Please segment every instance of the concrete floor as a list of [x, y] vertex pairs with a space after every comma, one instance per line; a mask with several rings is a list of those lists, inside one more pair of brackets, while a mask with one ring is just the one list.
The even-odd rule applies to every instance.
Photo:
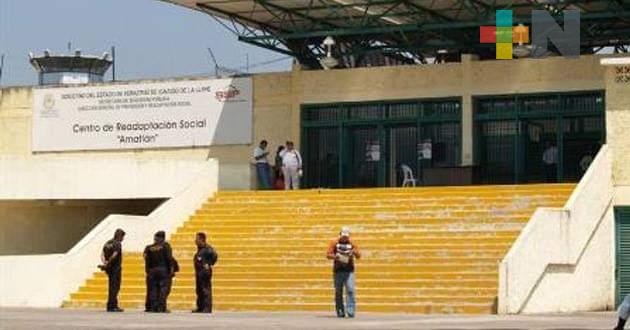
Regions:
[[218, 312], [212, 315], [203, 315], [179, 312], [168, 314], [148, 314], [138, 311], [132, 311], [121, 313], [110, 313], [92, 310], [44, 309], [21, 309], [1, 308], [0, 313], [0, 329], [21, 330], [42, 329], [61, 330], [142, 329], [175, 329], [179, 330], [198, 329], [304, 329], [373, 329], [383, 330], [406, 329], [482, 329], [486, 330], [529, 329], [569, 330], [588, 329], [613, 329], [616, 317], [615, 313], [586, 313], [566, 315], [503, 316], [490, 315], [480, 316], [424, 315], [360, 314], [354, 319], [339, 319], [328, 314], [318, 313], [244, 313]]

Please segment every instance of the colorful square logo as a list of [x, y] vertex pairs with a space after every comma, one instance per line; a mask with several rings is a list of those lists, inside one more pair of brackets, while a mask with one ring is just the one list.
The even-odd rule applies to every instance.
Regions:
[[523, 25], [513, 26], [513, 15], [512, 10], [496, 10], [496, 21], [495, 26], [480, 26], [480, 43], [494, 43], [496, 46], [496, 59], [513, 59], [513, 43], [522, 44], [529, 43], [529, 28]]

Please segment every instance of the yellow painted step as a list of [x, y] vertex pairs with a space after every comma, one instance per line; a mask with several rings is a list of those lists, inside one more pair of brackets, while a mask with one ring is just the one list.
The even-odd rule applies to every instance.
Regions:
[[[428, 303], [410, 304], [412, 303], [389, 304], [380, 304], [364, 303], [357, 306], [357, 313], [366, 312], [399, 313], [433, 314], [437, 313], [460, 314], [487, 314], [495, 312], [494, 303], [442, 304]], [[292, 311], [333, 311], [334, 307], [333, 303], [294, 304], [289, 306], [286, 304], [281, 303], [277, 304], [267, 303], [248, 303], [236, 302], [234, 303], [218, 303], [214, 305], [214, 311], [286, 311], [288, 306]], [[104, 308], [104, 303], [90, 301], [90, 302], [65, 303], [64, 307], [71, 308]], [[126, 302], [125, 300], [120, 303], [123, 308], [130, 309], [144, 309], [144, 300]], [[194, 308], [194, 302], [179, 304], [170, 303], [168, 308], [176, 310], [189, 310]]]
[[[485, 288], [448, 288], [432, 287], [412, 288], [408, 287], [386, 288], [357, 286], [357, 296], [368, 295], [382, 295], [402, 297], [422, 297], [441, 296], [458, 297], [475, 295], [480, 296], [496, 296], [497, 292], [497, 287]], [[321, 287], [297, 288], [269, 287], [233, 286], [213, 286], [213, 294], [218, 297], [231, 294], [252, 294], [272, 296], [278, 294], [307, 295], [329, 295], [334, 293], [332, 278], [328, 286]], [[105, 286], [94, 286], [89, 289], [84, 287], [72, 296], [82, 299], [97, 299], [94, 297], [106, 297], [107, 291]], [[174, 297], [190, 295], [194, 294], [195, 290], [194, 286], [189, 286], [175, 285], [172, 290], [170, 299], [174, 299]], [[146, 293], [145, 287], [139, 286], [126, 287], [121, 288], [121, 294], [142, 295]]]
[[[360, 285], [368, 287], [378, 287], [382, 288], [393, 287], [449, 287], [488, 288], [497, 286], [497, 280], [459, 279], [455, 280], [449, 279], [363, 279]], [[328, 287], [330, 284], [330, 279], [265, 279], [258, 278], [244, 279], [224, 279], [220, 277], [213, 279], [213, 285], [218, 286], [226, 285], [229, 286], [239, 286], [246, 285], [254, 287], [258, 286], [263, 287], [302, 288], [305, 287]], [[122, 283], [123, 286], [138, 286], [143, 287], [147, 284], [143, 276], [142, 278], [123, 278]], [[105, 286], [107, 283], [106, 279], [94, 278], [87, 280], [86, 285], [101, 285]], [[183, 285], [192, 286], [194, 281], [193, 279], [177, 279]]]
[[[169, 233], [169, 240], [182, 269], [175, 280], [169, 304], [170, 309], [192, 309], [194, 302], [192, 256], [196, 250], [193, 242], [196, 231], [207, 231], [211, 243], [219, 251], [219, 262], [214, 271], [214, 291], [217, 310], [314, 310], [329, 311], [333, 310], [331, 262], [323, 258], [327, 245], [343, 224], [353, 228], [353, 237], [362, 248], [364, 258], [357, 263], [357, 292], [359, 311], [430, 313], [491, 313], [495, 311], [498, 277], [497, 265], [537, 207], [560, 207], [566, 202], [574, 186], [562, 184], [412, 188], [395, 188], [245, 192], [220, 192], [210, 199], [173, 233]], [[120, 301], [123, 307], [143, 309], [145, 290], [144, 263], [140, 253], [125, 253]], [[106, 276], [97, 272], [63, 304], [67, 307], [103, 308], [107, 289]]]
[[[295, 304], [296, 303], [328, 303], [334, 299], [334, 291], [330, 290], [327, 294], [305, 295], [298, 295], [286, 293], [282, 294], [274, 293], [274, 295], [244, 294], [215, 294], [213, 300], [218, 303], [251, 302], [265, 302]], [[458, 300], [465, 300], [471, 303], [492, 303], [495, 297], [491, 295], [484, 296], [476, 295], [453, 297], [455, 296], [396, 296], [366, 295], [358, 293], [357, 298], [358, 303], [379, 303], [383, 304], [400, 303], [416, 303], [420, 302], [431, 303], [458, 303]], [[189, 294], [181, 294], [169, 298], [168, 303], [189, 303], [197, 298], [193, 291]], [[125, 301], [132, 301], [139, 302], [146, 298], [144, 293], [121, 294], [118, 300]], [[73, 299], [79, 301], [89, 301], [94, 299], [99, 300], [107, 299], [107, 295], [103, 293], [98, 295], [74, 295]]]

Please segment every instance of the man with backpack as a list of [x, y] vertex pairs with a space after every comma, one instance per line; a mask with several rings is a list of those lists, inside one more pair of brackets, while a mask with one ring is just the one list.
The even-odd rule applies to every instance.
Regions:
[[105, 271], [108, 277], [108, 298], [106, 310], [109, 312], [122, 312], [123, 310], [118, 305], [118, 295], [120, 288], [122, 267], [122, 247], [121, 243], [124, 239], [125, 233], [122, 229], [116, 229], [115, 233], [113, 238], [105, 243], [102, 250], [101, 259], [102, 264], [98, 266], [101, 270]]
[[[339, 237], [330, 242], [327, 252], [327, 259], [334, 260], [333, 265], [335, 296], [335, 306], [337, 317], [343, 318], [347, 315], [350, 319], [355, 316], [355, 288], [354, 263], [355, 259], [360, 259], [361, 255], [358, 246], [350, 238], [350, 228], [344, 227], [340, 230]], [[343, 290], [344, 286], [346, 290], [346, 304], [344, 307], [343, 294]]]
[[213, 247], [206, 242], [206, 235], [203, 231], [196, 234], [195, 244], [197, 245], [197, 251], [194, 257], [193, 263], [194, 261], [196, 292], [197, 299], [196, 304], [197, 308], [192, 313], [212, 313], [212, 267], [217, 263], [218, 256]]

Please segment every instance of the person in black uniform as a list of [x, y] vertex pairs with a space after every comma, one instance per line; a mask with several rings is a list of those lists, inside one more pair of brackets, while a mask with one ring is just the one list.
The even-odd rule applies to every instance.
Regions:
[[145, 270], [147, 277], [147, 295], [148, 301], [147, 312], [167, 312], [166, 307], [166, 303], [167, 293], [169, 289], [168, 284], [171, 277], [172, 263], [172, 251], [170, 245], [165, 242], [165, 235], [164, 231], [158, 231], [154, 236], [154, 243], [146, 247], [144, 251], [145, 266]]
[[[170, 274], [167, 279], [167, 288], [165, 298], [166, 302], [167, 301], [171, 291], [173, 280], [175, 276], [176, 273], [179, 272], [179, 265], [177, 261], [174, 257], [172, 257], [171, 264]], [[166, 310], [168, 313], [168, 308]]]
[[107, 241], [103, 247], [101, 257], [102, 264], [98, 266], [101, 270], [105, 271], [108, 276], [108, 298], [106, 310], [109, 312], [122, 312], [123, 310], [118, 305], [118, 295], [120, 288], [122, 267], [121, 269], [122, 261], [122, 247], [121, 243], [124, 239], [125, 233], [122, 229], [116, 229], [113, 239]]
[[194, 264], [196, 281], [197, 309], [192, 311], [195, 313], [212, 313], [212, 267], [217, 262], [218, 256], [215, 250], [206, 241], [206, 234], [200, 231], [196, 236], [195, 242], [198, 249], [194, 257]]
[[[174, 277], [177, 272], [179, 272], [179, 265], [177, 261], [172, 255], [170, 276], [167, 276], [166, 288], [165, 301], [168, 301], [168, 297], [170, 294]], [[145, 312], [152, 312], [151, 304], [149, 298], [149, 290], [147, 290], [145, 300]], [[149, 289], [149, 277], [147, 272], [146, 279], [146, 285]], [[167, 306], [165, 306], [165, 311], [170, 312]], [[170, 246], [170, 245], [167, 241], [163, 244]]]

